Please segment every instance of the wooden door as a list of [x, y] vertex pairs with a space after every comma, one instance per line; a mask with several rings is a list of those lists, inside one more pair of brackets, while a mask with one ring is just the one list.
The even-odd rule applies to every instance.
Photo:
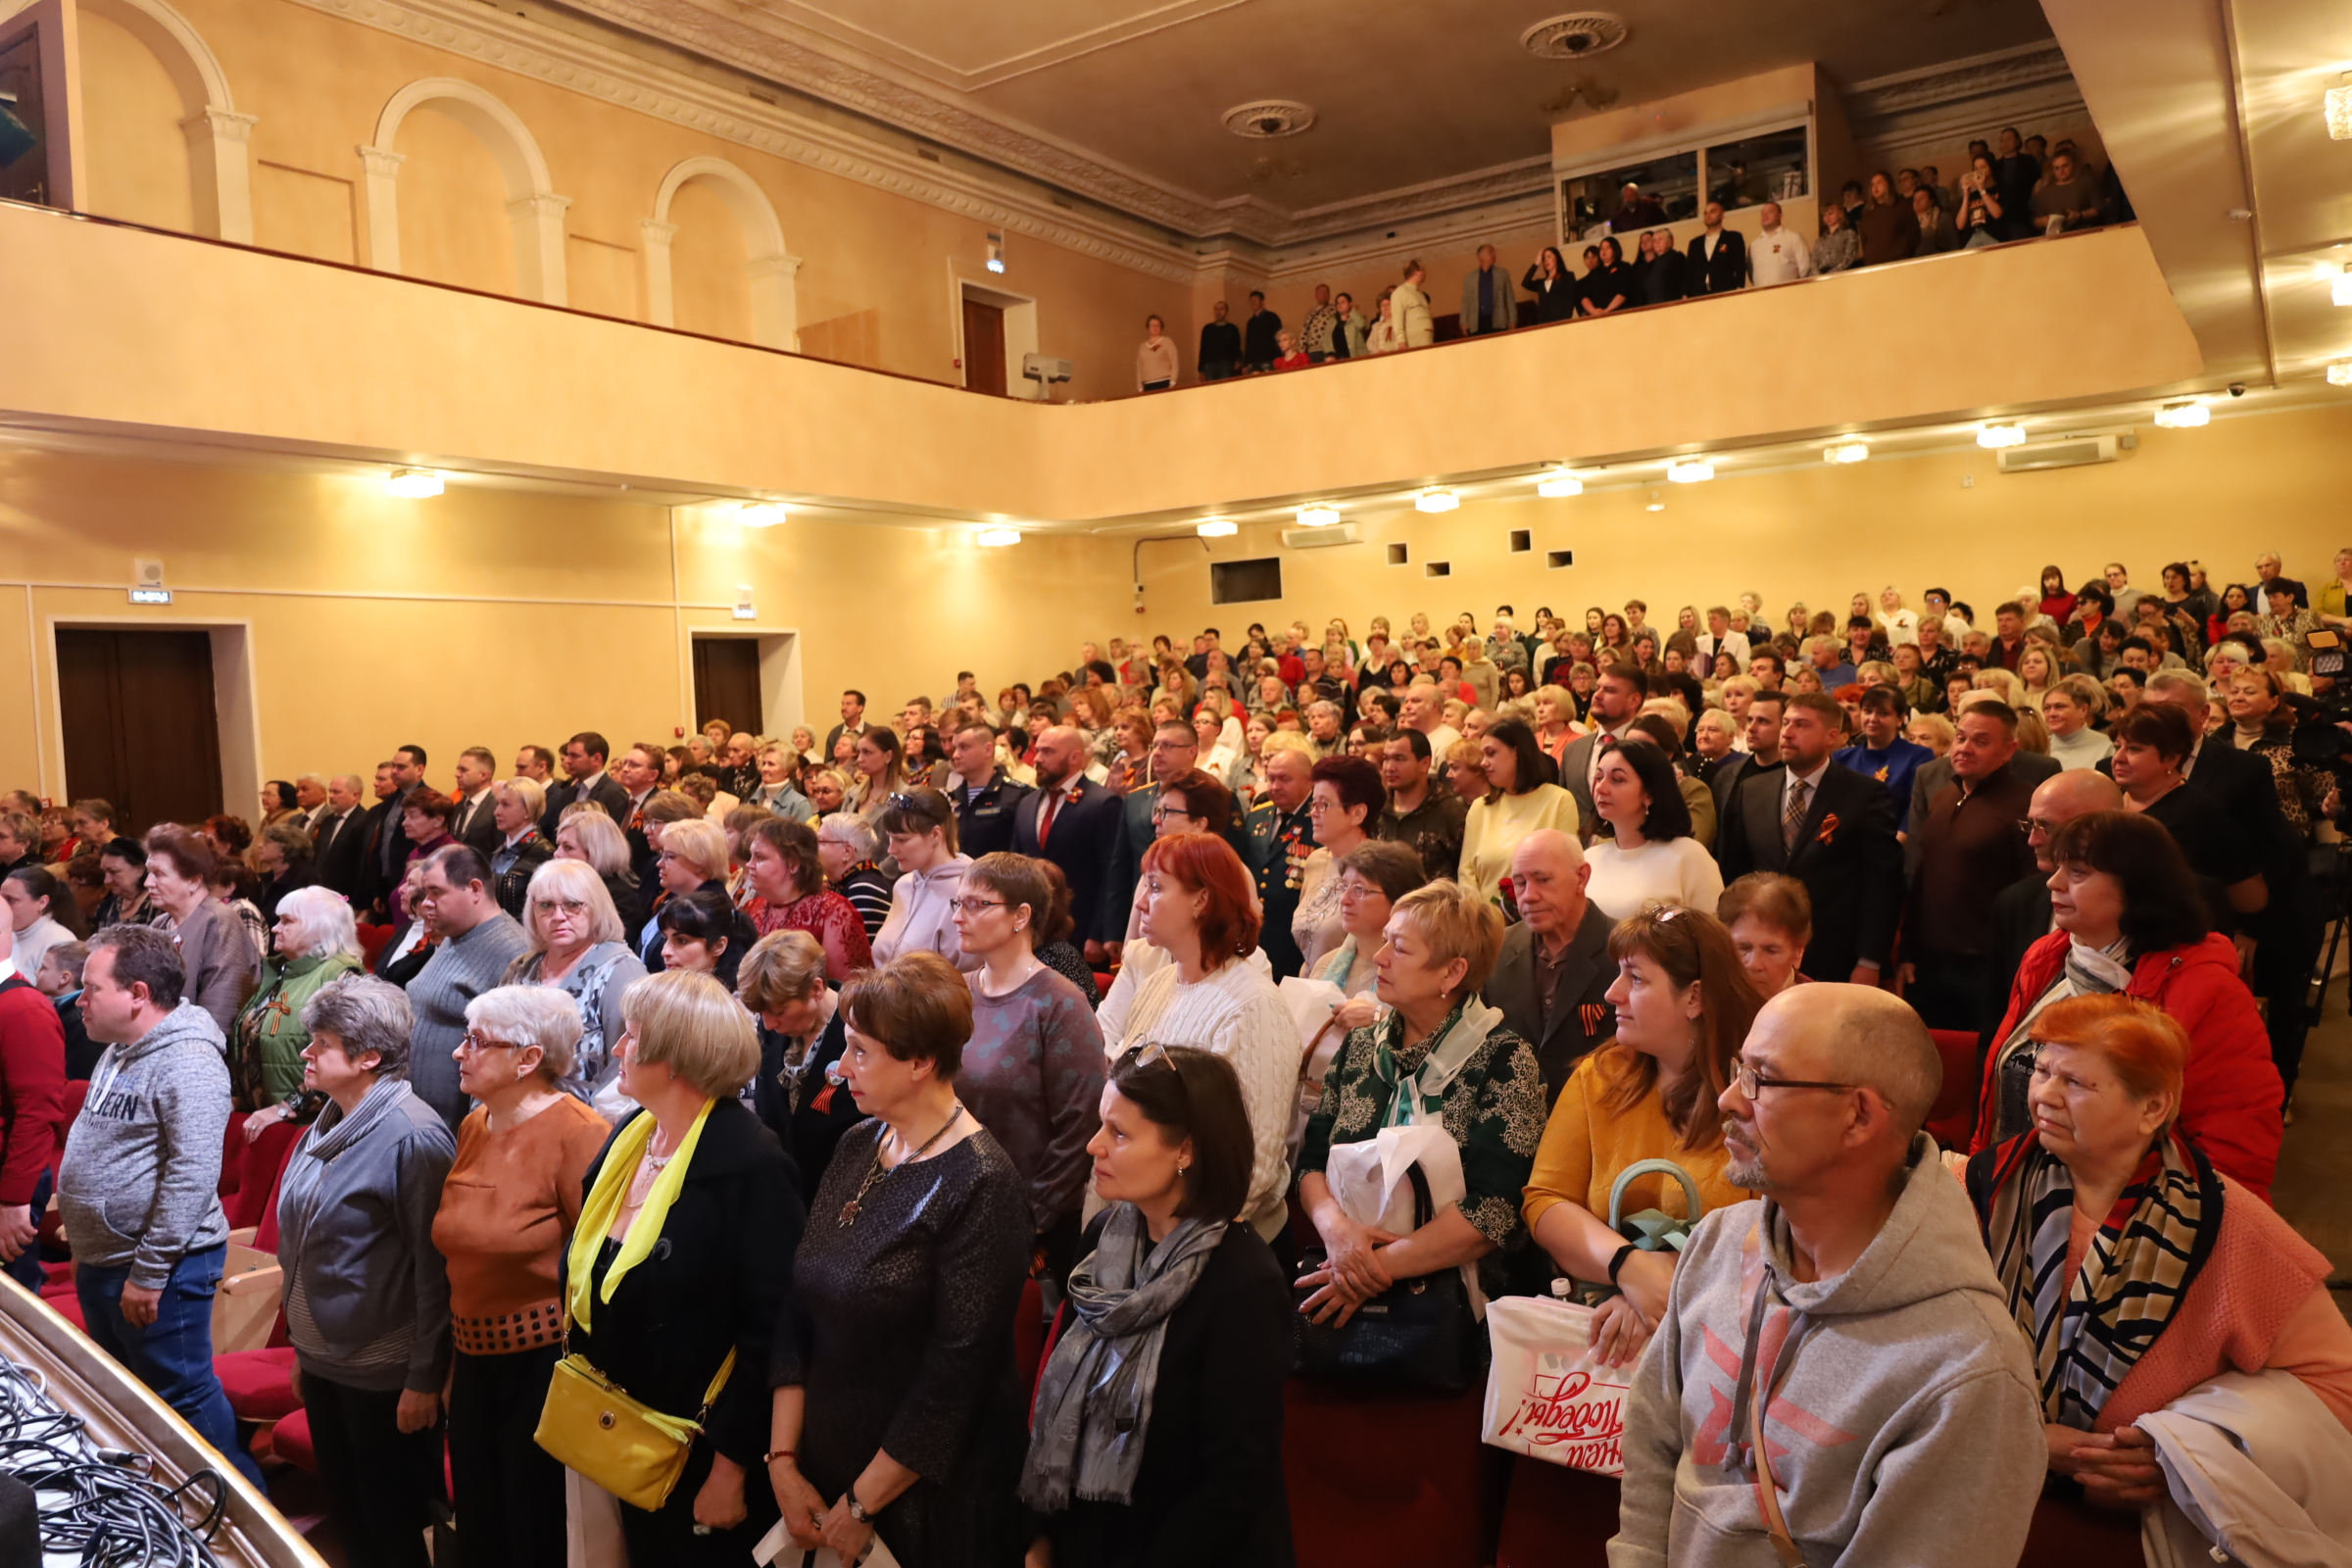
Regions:
[[97, 797], [113, 804], [119, 828], [131, 834], [163, 821], [197, 822], [222, 809], [223, 793], [210, 635], [200, 630], [59, 629], [56, 637], [68, 799]]
[[1000, 396], [1007, 394], [1004, 312], [1002, 308], [966, 297], [962, 300], [964, 386], [969, 390]]
[[735, 730], [759, 734], [764, 732], [758, 640], [746, 637], [697, 637], [692, 641], [697, 728], [712, 718], [723, 719]]

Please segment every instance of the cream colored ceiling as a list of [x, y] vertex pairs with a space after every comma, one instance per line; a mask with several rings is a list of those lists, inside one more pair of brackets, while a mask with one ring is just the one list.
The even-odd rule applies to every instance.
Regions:
[[[1881, 77], [2032, 43], [2050, 33], [2036, 0], [1616, 0], [1592, 8], [1548, 0], [1428, 0], [1371, 7], [1354, 0], [568, 0], [578, 8], [1200, 238], [1230, 234], [1272, 244], [1543, 187], [1550, 123], [1587, 106], [1563, 104], [1575, 84], [1617, 103], [1638, 103], [1786, 65], [1816, 61], [1841, 83]], [[1521, 33], [1548, 16], [1603, 8], [1625, 19], [1629, 39], [1607, 53], [1573, 62], [1537, 59], [1520, 45]], [[1304, 102], [1318, 118], [1304, 134], [1265, 142], [1237, 139], [1221, 122], [1228, 109], [1263, 98]]]
[[2352, 141], [2330, 141], [2323, 118], [2323, 94], [2352, 69], [2352, 10], [2318, 0], [2137, 0], [2121, 8], [2108, 0], [2046, 0], [2049, 17], [2172, 292], [2200, 341], [2210, 381], [2256, 384], [2319, 376], [2328, 361], [2352, 356], [2352, 309], [2330, 304], [2330, 282], [2352, 259]]

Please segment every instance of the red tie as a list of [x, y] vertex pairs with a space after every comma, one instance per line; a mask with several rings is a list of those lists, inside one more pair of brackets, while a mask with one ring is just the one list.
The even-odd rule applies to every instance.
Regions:
[[1053, 822], [1064, 796], [1057, 788], [1047, 800], [1041, 812], [1038, 827], [1038, 840], [1041, 851], [1048, 845]]

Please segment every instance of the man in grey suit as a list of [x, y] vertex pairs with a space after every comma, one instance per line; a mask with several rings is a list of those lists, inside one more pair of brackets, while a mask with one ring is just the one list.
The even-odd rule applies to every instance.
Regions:
[[542, 835], [551, 842], [555, 841], [564, 810], [576, 802], [585, 800], [600, 805], [617, 825], [626, 825], [631, 803], [627, 790], [605, 771], [610, 753], [609, 742], [598, 732], [579, 732], [566, 741], [561, 755], [561, 764], [569, 781], [548, 789], [541, 826]]
[[1600, 674], [1590, 711], [1594, 730], [1571, 744], [1562, 757], [1560, 784], [1578, 801], [1580, 834], [1589, 842], [1598, 818], [1590, 790], [1604, 736], [1611, 745], [1621, 742], [1637, 717], [1646, 694], [1646, 680], [1640, 669], [1630, 665], [1612, 664]]
[[1591, 869], [1573, 836], [1544, 828], [1528, 835], [1513, 851], [1511, 882], [1523, 919], [1505, 933], [1494, 971], [1484, 989], [1483, 1000], [1502, 1012], [1507, 1026], [1534, 1046], [1544, 1079], [1547, 1105], [1555, 1101], [1578, 1060], [1615, 1033], [1615, 1014], [1605, 996], [1618, 973], [1606, 951], [1613, 924], [1585, 895]]

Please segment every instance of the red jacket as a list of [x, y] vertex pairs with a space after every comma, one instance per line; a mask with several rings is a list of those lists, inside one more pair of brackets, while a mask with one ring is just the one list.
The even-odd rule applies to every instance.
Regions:
[[[2196, 945], [2149, 953], [2137, 959], [2126, 995], [2151, 1002], [2182, 1025], [2192, 1043], [2179, 1120], [2180, 1130], [2217, 1167], [2268, 1201], [2282, 1137], [2283, 1084], [2272, 1059], [2270, 1042], [2251, 994], [2238, 974], [2239, 958], [2232, 941], [2217, 932]], [[1998, 1101], [1995, 1079], [1999, 1042], [2005, 1041], [2027, 1009], [2058, 976], [2072, 939], [2056, 931], [2030, 947], [2012, 986], [2008, 1009], [1993, 1038], [1997, 1049], [1987, 1054], [1972, 1154], [1993, 1143]]]
[[29, 1204], [40, 1178], [54, 1162], [62, 1129], [66, 1076], [64, 1032], [54, 1002], [19, 975], [0, 985], [0, 1205]]

